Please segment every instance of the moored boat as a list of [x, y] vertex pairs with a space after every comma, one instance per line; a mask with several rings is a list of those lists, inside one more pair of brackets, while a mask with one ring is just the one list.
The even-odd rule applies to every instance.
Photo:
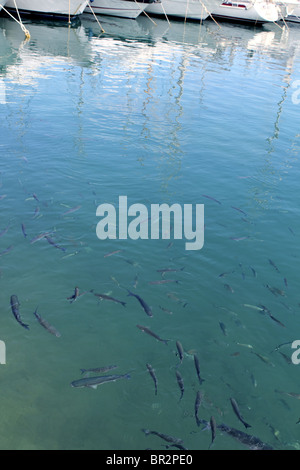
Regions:
[[7, 1], [8, 0], [0, 0], [0, 12], [5, 5], [6, 5]]
[[224, 0], [218, 7], [213, 10], [212, 15], [214, 19], [260, 24], [271, 22], [275, 22], [281, 19], [281, 12], [279, 6], [271, 1], [265, 0], [246, 0], [238, 1]]
[[106, 15], [125, 18], [130, 19], [136, 19], [146, 8], [150, 2], [155, 0], [138, 0], [140, 1], [132, 0], [90, 0], [90, 1], [85, 10], [85, 13], [93, 13], [93, 12], [97, 15]]
[[12, 13], [16, 13], [16, 6], [22, 17], [26, 16], [37, 17], [41, 17], [53, 19], [64, 19], [68, 18], [72, 20], [82, 14], [89, 1], [87, 0], [14, 0], [7, 0], [5, 8]]
[[296, 23], [300, 23], [300, 1], [296, 1], [292, 4], [290, 1], [287, 5], [287, 11], [285, 17], [284, 15], [284, 20], [290, 22]]
[[153, 3], [147, 6], [146, 10], [145, 10], [147, 14], [152, 14], [156, 16], [166, 16], [173, 18], [180, 18], [188, 20], [205, 20], [211, 13], [213, 9], [219, 5], [220, 0], [161, 0], [161, 3]]

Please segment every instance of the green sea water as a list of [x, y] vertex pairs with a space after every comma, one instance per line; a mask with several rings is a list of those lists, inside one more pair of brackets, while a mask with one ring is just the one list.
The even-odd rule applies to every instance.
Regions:
[[[198, 418], [225, 424], [255, 436], [276, 449], [299, 449], [299, 400], [299, 366], [291, 363], [291, 342], [300, 339], [299, 259], [300, 205], [299, 128], [300, 30], [296, 25], [286, 28], [273, 24], [257, 28], [209, 21], [189, 24], [155, 19], [156, 26], [146, 17], [130, 20], [102, 17], [103, 34], [96, 22], [83, 18], [77, 27], [27, 22], [31, 37], [27, 43], [18, 25], [10, 19], [0, 19], [0, 151], [0, 338], [6, 345], [6, 364], [0, 365], [0, 449], [90, 449], [123, 450], [164, 449], [167, 443], [156, 435], [145, 436], [143, 428], [181, 438], [188, 450], [209, 448], [211, 432], [196, 424], [194, 406], [198, 390], [203, 396]], [[127, 196], [129, 205], [139, 203], [150, 209], [151, 204], [204, 204], [205, 242], [200, 251], [186, 251], [185, 240], [174, 240], [171, 226], [170, 239], [149, 240], [98, 240], [96, 207], [106, 203], [118, 206], [119, 196]], [[122, 379], [93, 388], [73, 388], [70, 383], [83, 377], [80, 370], [111, 365], [119, 366], [106, 374], [130, 374], [130, 379]], [[246, 449], [244, 445], [219, 431], [211, 449]], [[14, 318], [10, 304], [12, 294], [19, 298], [21, 320], [31, 328], [26, 330]], [[62, 335], [57, 338], [41, 326], [33, 314], [36, 309], [43, 318]], [[230, 398], [234, 398], [250, 428], [246, 430], [232, 410]], [[128, 296], [127, 289], [141, 297], [152, 309], [153, 317], [148, 316], [135, 296]], [[136, 327], [145, 325], [161, 338], [169, 340], [167, 346]], [[185, 385], [182, 400], [175, 372], [177, 365]], [[194, 353], [198, 356], [203, 382], [200, 386], [194, 364]], [[185, 355], [180, 366], [175, 342], [181, 342]], [[151, 364], [157, 377], [157, 394], [146, 364]], [[94, 293], [109, 295], [127, 305], [97, 298]], [[77, 286], [81, 295], [73, 302], [69, 302]]]

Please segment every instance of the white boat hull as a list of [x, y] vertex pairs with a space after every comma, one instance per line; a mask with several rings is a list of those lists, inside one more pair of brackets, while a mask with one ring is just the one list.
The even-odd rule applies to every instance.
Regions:
[[[87, 4], [87, 0], [20, 0], [16, 0], [16, 4], [18, 9], [21, 13], [33, 16], [41, 16], [55, 18], [63, 17], [67, 17], [71, 16], [71, 18], [75, 17], [82, 14]], [[6, 4], [6, 8], [10, 10], [15, 10], [15, 4], [14, 0], [7, 0]]]
[[160, 16], [165, 16], [165, 14], [169, 17], [175, 17], [187, 19], [192, 20], [204, 20], [208, 17], [211, 12], [212, 8], [217, 6], [220, 1], [210, 0], [189, 0], [162, 0], [161, 3], [153, 3], [148, 5], [146, 9], [146, 13], [151, 15], [152, 14]]
[[285, 21], [288, 21], [296, 23], [300, 23], [300, 5], [294, 8], [291, 14], [289, 14], [285, 17]]
[[232, 1], [225, 1], [213, 10], [212, 14], [214, 18], [219, 19], [223, 19], [227, 20], [245, 22], [260, 23], [274, 22], [280, 20], [280, 11], [277, 5], [271, 2], [259, 1], [254, 2], [248, 1], [242, 1], [238, 2]]
[[[136, 19], [146, 8], [148, 4], [134, 1], [126, 0], [93, 0], [95, 1], [89, 2], [92, 9], [95, 14], [102, 15], [106, 15], [131, 19]], [[90, 8], [88, 4], [84, 12], [92, 14], [92, 13]]]
[[2, 10], [3, 6], [5, 6], [7, 2], [7, 0], [0, 0], [0, 12]]

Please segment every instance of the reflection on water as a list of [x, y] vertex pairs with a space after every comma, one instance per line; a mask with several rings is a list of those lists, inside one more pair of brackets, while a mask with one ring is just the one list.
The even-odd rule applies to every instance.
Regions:
[[[197, 417], [204, 422], [211, 419], [252, 435], [275, 448], [291, 449], [300, 447], [297, 430], [299, 411], [297, 366], [291, 363], [291, 341], [298, 339], [297, 238], [299, 231], [299, 145], [298, 106], [292, 103], [293, 83], [299, 79], [299, 29], [268, 25], [257, 28], [210, 22], [188, 24], [139, 18], [135, 21], [106, 17], [101, 19], [104, 34], [97, 23], [84, 16], [76, 29], [44, 23], [27, 23], [32, 39], [26, 42], [18, 25], [8, 19], [0, 19], [0, 96], [1, 130], [0, 206], [1, 341], [6, 342], [6, 365], [1, 365], [1, 449], [164, 449], [169, 443], [158, 434], [141, 432], [146, 429], [183, 440], [170, 442], [191, 449], [207, 449], [211, 441], [211, 431], [202, 431], [195, 417], [196, 397], [201, 398]], [[205, 245], [200, 252], [186, 252], [184, 240], [169, 240], [98, 240], [96, 236], [96, 207], [103, 203], [117, 204], [120, 195], [127, 195], [129, 204], [205, 204]], [[250, 439], [234, 431], [228, 434], [220, 427], [211, 449], [246, 449]], [[96, 375], [130, 375], [130, 379], [106, 383], [95, 389], [71, 387], [71, 382]], [[11, 310], [10, 296], [18, 296], [20, 318], [30, 329], [21, 328]], [[235, 399], [241, 414], [251, 428], [246, 429], [235, 413], [230, 398]], [[117, 368], [83, 374], [82, 369], [102, 369], [111, 365]], [[195, 366], [195, 354], [199, 361], [201, 384]], [[61, 338], [49, 333], [50, 326], [61, 333]], [[40, 324], [34, 315], [36, 308], [44, 323]], [[153, 311], [153, 317], [148, 316], [146, 305]], [[143, 300], [128, 295], [129, 290]]]

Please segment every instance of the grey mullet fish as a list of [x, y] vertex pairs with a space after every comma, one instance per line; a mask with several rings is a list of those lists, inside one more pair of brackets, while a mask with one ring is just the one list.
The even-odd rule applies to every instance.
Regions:
[[43, 326], [48, 332], [57, 337], [61, 337], [61, 335], [56, 329], [56, 328], [51, 325], [37, 313], [37, 308], [34, 313], [34, 314], [41, 326]]
[[132, 296], [136, 298], [139, 302], [143, 308], [146, 314], [151, 317], [153, 316], [153, 314], [150, 307], [147, 304], [139, 295], [133, 293], [127, 289], [128, 292], [128, 296]]
[[216, 435], [216, 431], [217, 427], [216, 422], [214, 416], [211, 416], [210, 421], [211, 434], [212, 436], [211, 443], [209, 447], [209, 449], [212, 445], [215, 439]]
[[180, 362], [178, 365], [182, 364], [182, 363], [184, 356], [184, 351], [182, 346], [180, 342], [178, 341], [176, 341], [176, 345]]
[[[121, 301], [113, 297], [109, 296], [105, 294], [100, 294], [94, 293], [94, 295], [102, 300], [106, 300], [121, 304], [125, 307], [126, 306], [126, 302]], [[93, 292], [92, 290], [91, 292]]]
[[[236, 429], [228, 426], [223, 423], [216, 426], [219, 430], [226, 433], [241, 443], [247, 446], [251, 450], [274, 450], [270, 445], [265, 443], [258, 438]], [[205, 425], [206, 428], [210, 428], [210, 424], [205, 420], [201, 419], [199, 423]]]
[[153, 368], [151, 365], [152, 364], [147, 363], [146, 366], [154, 382], [155, 386], [155, 395], [157, 395], [157, 380], [154, 369]]
[[167, 345], [169, 340], [166, 340], [161, 338], [155, 333], [147, 327], [139, 325], [137, 325], [137, 329], [138, 328], [142, 331], [153, 337], [159, 341], [162, 342]]
[[12, 295], [10, 300], [11, 306], [12, 311], [16, 319], [21, 326], [29, 330], [29, 325], [25, 324], [21, 319], [19, 311], [20, 304], [19, 303], [18, 298], [16, 295]]
[[181, 392], [181, 395], [179, 401], [182, 399], [184, 392], [184, 384], [183, 379], [181, 375], [177, 369], [175, 372], [177, 380], [177, 382]]
[[96, 368], [82, 369], [80, 369], [82, 374], [91, 372], [100, 373], [104, 373], [110, 370], [114, 369], [118, 367], [117, 365], [110, 365], [108, 366], [100, 367]]
[[131, 377], [128, 373], [127, 374], [121, 375], [113, 375], [103, 376], [89, 377], [83, 378], [72, 382], [70, 386], [77, 388], [82, 388], [84, 387], [96, 389], [99, 385], [101, 385], [105, 383], [117, 381], [117, 380], [125, 378], [130, 379]]
[[196, 354], [194, 356], [194, 362], [196, 370], [197, 375], [200, 383], [200, 386], [204, 381], [206, 379], [202, 379], [200, 373], [200, 366], [198, 358]]
[[230, 398], [231, 404], [234, 411], [239, 420], [244, 424], [245, 428], [248, 428], [252, 426], [248, 424], [241, 415], [238, 405], [234, 398]]
[[169, 443], [183, 450], [185, 450], [185, 448], [183, 446], [183, 440], [172, 436], [155, 431], [151, 431], [147, 429], [142, 429], [142, 430], [145, 434], [147, 436], [151, 434], [155, 435], [159, 437]]
[[195, 406], [195, 417], [197, 425], [198, 426], [200, 426], [201, 421], [198, 416], [198, 411], [202, 401], [202, 395], [200, 391], [198, 391], [196, 395]]

